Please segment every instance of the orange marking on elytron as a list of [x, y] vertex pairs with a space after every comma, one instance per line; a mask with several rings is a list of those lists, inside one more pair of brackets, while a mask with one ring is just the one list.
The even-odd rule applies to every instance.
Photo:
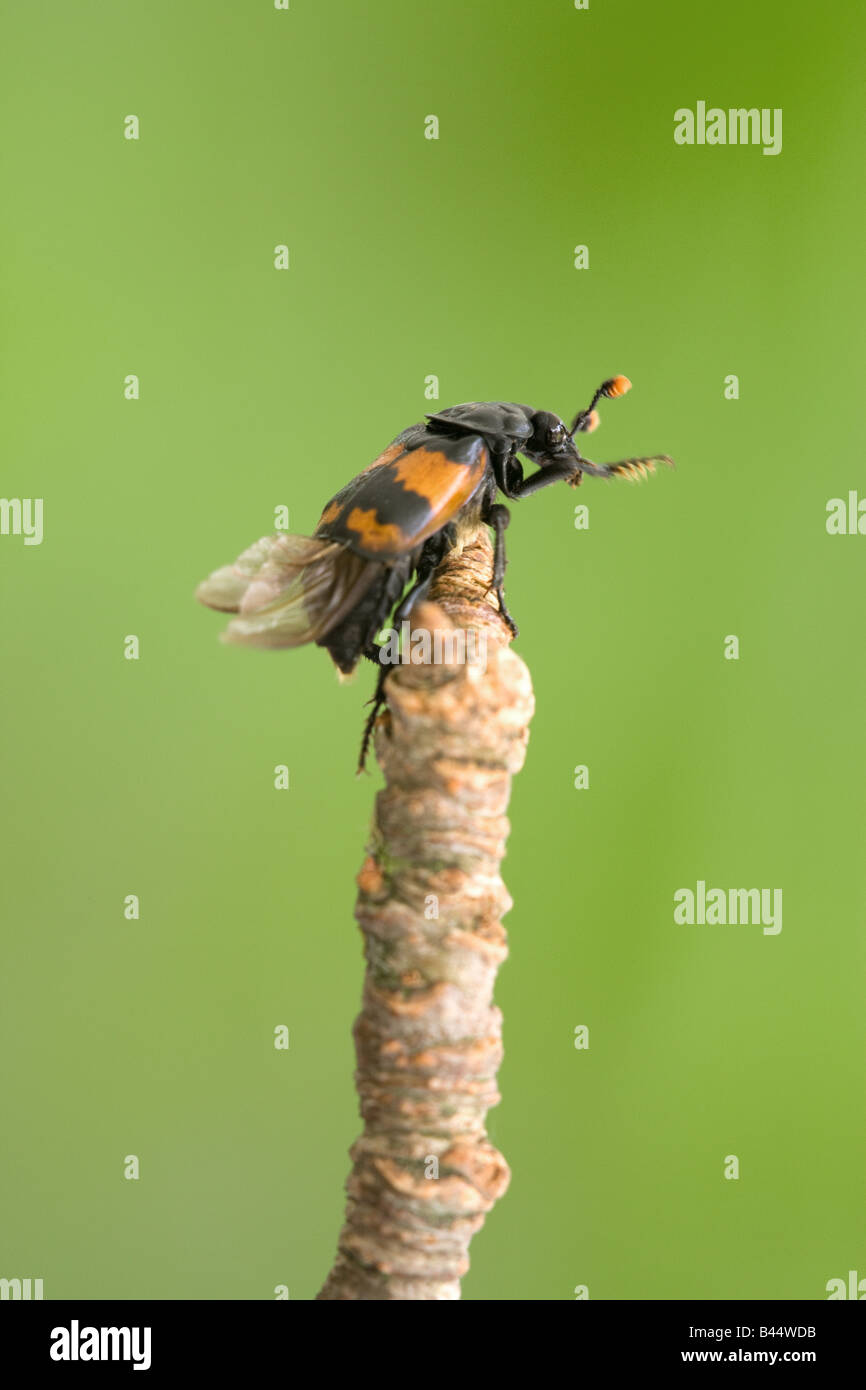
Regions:
[[397, 479], [408, 489], [426, 499], [437, 514], [441, 513], [453, 503], [459, 504], [471, 495], [478, 483], [486, 465], [487, 455], [486, 449], [481, 449], [476, 460], [471, 463], [456, 462], [441, 452], [419, 448], [396, 463], [394, 471]]
[[322, 514], [318, 523], [317, 529], [334, 521], [340, 515], [341, 507], [337, 501], [332, 501]]
[[395, 551], [401, 549], [405, 540], [404, 534], [399, 526], [389, 523], [378, 522], [375, 509], [363, 510], [355, 506], [345, 521], [346, 528], [357, 534], [366, 548], [373, 551]]
[[394, 443], [383, 452], [357, 476], [361, 476], [389, 463], [396, 457], [405, 452], [405, 445], [398, 443]]

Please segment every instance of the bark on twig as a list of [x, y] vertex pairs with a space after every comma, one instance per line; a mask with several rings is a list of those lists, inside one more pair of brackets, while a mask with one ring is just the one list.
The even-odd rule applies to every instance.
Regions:
[[361, 1013], [355, 1023], [356, 1078], [364, 1129], [352, 1149], [346, 1217], [335, 1263], [318, 1298], [324, 1300], [434, 1300], [459, 1298], [471, 1238], [509, 1182], [508, 1164], [485, 1137], [486, 1111], [499, 1100], [495, 1076], [502, 1056], [500, 1011], [491, 1003], [496, 973], [508, 950], [501, 918], [512, 904], [499, 873], [509, 827], [505, 817], [512, 777], [524, 761], [533, 701], [529, 672], [508, 646], [510, 635], [489, 590], [493, 556], [486, 527], [460, 553], [452, 552], [439, 570], [430, 598], [413, 614], [412, 630], [473, 629], [486, 635], [487, 664], [415, 664], [396, 666], [387, 683], [388, 711], [379, 719], [374, 742], [386, 785], [376, 798], [371, 845], [358, 877], [356, 916], [365, 940], [366, 970]]

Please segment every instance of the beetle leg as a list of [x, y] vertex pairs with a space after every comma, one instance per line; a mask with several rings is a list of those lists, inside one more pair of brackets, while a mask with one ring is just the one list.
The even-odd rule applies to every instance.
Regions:
[[564, 461], [541, 467], [537, 472], [514, 489], [512, 495], [516, 498], [523, 498], [551, 484], [561, 480], [577, 485], [583, 473], [602, 478], [626, 477], [633, 480], [655, 471], [657, 463], [661, 462], [673, 467], [673, 462], [667, 455], [647, 456], [629, 458], [606, 464], [597, 464], [578, 455], [570, 462]]
[[503, 504], [491, 504], [486, 510], [482, 519], [493, 528], [495, 538], [493, 576], [491, 587], [496, 594], [502, 618], [509, 628], [513, 636], [517, 636], [519, 630], [506, 605], [504, 594], [504, 578], [507, 562], [504, 535], [510, 521], [510, 512]]
[[497, 486], [506, 497], [512, 498], [516, 495], [514, 489], [522, 483], [524, 476], [522, 466], [513, 448], [497, 453], [493, 453], [491, 461], [492, 470]]
[[365, 769], [366, 759], [376, 720], [380, 711], [387, 703], [384, 693], [384, 684], [390, 668], [381, 662], [378, 653], [379, 649], [375, 648], [377, 655], [371, 655], [370, 649], [363, 654], [379, 663], [379, 672], [373, 696], [368, 704], [372, 707], [364, 725], [356, 775], [360, 775]]
[[583, 460], [572, 459], [567, 461], [556, 462], [540, 468], [538, 472], [513, 487], [511, 495], [516, 499], [526, 497], [558, 481], [569, 481], [573, 480], [582, 467]]
[[395, 610], [392, 621], [396, 628], [407, 618], [418, 601], [424, 598], [430, 586], [437, 561], [433, 561], [419, 567], [417, 581]]
[[591, 475], [605, 478], [622, 477], [634, 480], [656, 471], [656, 464], [662, 462], [673, 468], [673, 462], [667, 455], [657, 455], [628, 458], [607, 464], [596, 464], [588, 460], [580, 459], [579, 468]]
[[[426, 544], [419, 558], [416, 570], [416, 582], [398, 605], [391, 620], [392, 626], [398, 628], [409, 615], [417, 602], [424, 597], [429, 589], [435, 570], [448, 546], [446, 536], [440, 532]], [[380, 667], [372, 699], [368, 703], [372, 707], [364, 726], [357, 770], [358, 775], [365, 770], [365, 763], [378, 713], [387, 703], [384, 686], [391, 667], [381, 661], [381, 647], [373, 641], [362, 654]]]

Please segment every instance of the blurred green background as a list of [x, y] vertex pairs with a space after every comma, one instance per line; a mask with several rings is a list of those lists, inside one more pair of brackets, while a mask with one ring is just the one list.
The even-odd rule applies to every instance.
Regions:
[[[514, 786], [508, 860], [510, 958], [497, 983], [507, 1049], [489, 1132], [514, 1169], [511, 1189], [473, 1243], [466, 1299], [569, 1299], [585, 1283], [592, 1299], [824, 1298], [827, 1279], [866, 1269], [863, 1220], [864, 537], [827, 535], [825, 503], [865, 484], [859, 435], [862, 389], [862, 8], [738, 1], [702, 12], [690, 0], [533, 3], [290, 3], [23, 4], [5, 7], [2, 68], [2, 496], [44, 498], [44, 544], [1, 535], [3, 726], [3, 1134], [0, 1176], [0, 1276], [43, 1277], [46, 1298], [271, 1298], [276, 1284], [311, 1299], [332, 1262], [356, 1117], [351, 1030], [363, 975], [353, 889], [378, 780], [352, 777], [369, 676], [341, 689], [320, 649], [265, 654], [220, 645], [221, 619], [194, 604], [194, 584], [272, 526], [275, 506], [289, 505], [292, 531], [310, 532], [326, 499], [426, 409], [424, 378], [440, 377], [440, 403], [509, 398], [570, 414], [609, 373], [629, 374], [633, 393], [606, 408], [590, 457], [669, 451], [679, 466], [646, 484], [553, 488], [513, 508], [508, 593], [538, 697], [527, 764]], [[672, 113], [696, 104], [784, 108], [784, 151], [675, 146]], [[672, 893], [703, 878], [710, 886], [783, 888], [784, 928], [675, 926]], [[574, 529], [575, 503], [590, 505], [590, 530]], [[123, 1180], [125, 1155], [139, 1155], [140, 1181]], [[290, 766], [290, 791], [272, 788], [277, 763]], [[275, 1025], [290, 1027], [290, 1051], [274, 1051]], [[725, 1155], [739, 1156], [740, 1180], [723, 1180]], [[574, 245], [589, 246], [590, 269], [573, 269]], [[590, 1050], [574, 1050], [575, 1025], [589, 1025]], [[590, 767], [589, 790], [574, 790], [574, 765]], [[726, 635], [739, 636], [740, 661], [723, 659]], [[140, 638], [140, 661], [123, 659], [127, 634]], [[439, 116], [439, 141], [423, 138], [426, 115]], [[130, 893], [140, 895], [140, 921], [123, 917]], [[122, 136], [128, 114], [140, 118], [139, 141]], [[272, 264], [279, 243], [290, 246], [290, 270]], [[124, 378], [135, 373], [141, 399], [124, 399]]]

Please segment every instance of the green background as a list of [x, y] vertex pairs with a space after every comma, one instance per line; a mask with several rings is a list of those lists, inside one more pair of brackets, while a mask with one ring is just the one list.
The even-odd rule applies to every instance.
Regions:
[[[341, 688], [319, 649], [267, 654], [220, 645], [221, 619], [193, 602], [194, 584], [272, 527], [274, 506], [289, 505], [292, 530], [309, 533], [325, 500], [425, 410], [424, 377], [440, 376], [440, 403], [513, 398], [569, 415], [612, 372], [630, 375], [634, 392], [606, 408], [590, 457], [669, 451], [679, 466], [641, 487], [587, 482], [579, 495], [557, 486], [513, 508], [508, 593], [538, 697], [527, 764], [514, 785], [508, 858], [510, 958], [497, 983], [507, 1049], [489, 1132], [513, 1168], [512, 1186], [473, 1243], [466, 1299], [570, 1299], [580, 1283], [597, 1299], [824, 1298], [827, 1279], [866, 1269], [862, 1207], [864, 719], [863, 538], [826, 534], [826, 501], [865, 484], [858, 435], [862, 381], [862, 9], [777, 0], [699, 10], [691, 0], [554, 3], [290, 3], [18, 4], [5, 6], [2, 70], [2, 495], [45, 498], [44, 544], [1, 535], [3, 744], [3, 1146], [0, 1175], [0, 1276], [43, 1277], [46, 1297], [272, 1298], [276, 1284], [313, 1298], [333, 1257], [356, 1118], [351, 1033], [363, 972], [353, 893], [378, 780], [352, 777], [369, 676]], [[674, 145], [673, 111], [697, 103], [784, 108], [783, 153]], [[784, 928], [675, 926], [672, 893], [702, 878], [711, 886], [783, 888]], [[276, 763], [290, 766], [291, 790], [273, 790]], [[575, 503], [590, 505], [590, 530], [573, 528]], [[290, 271], [273, 269], [276, 244], [290, 246]], [[290, 1051], [273, 1050], [276, 1024], [290, 1027]], [[123, 399], [126, 374], [140, 375], [140, 400]], [[125, 635], [140, 637], [140, 661], [123, 659]], [[123, 918], [128, 893], [140, 894], [141, 920]], [[589, 245], [590, 269], [573, 269], [575, 244]], [[590, 1026], [590, 1050], [574, 1050], [575, 1025]], [[740, 1180], [723, 1180], [725, 1155], [739, 1156]], [[723, 659], [726, 635], [740, 637], [740, 661]], [[135, 113], [141, 140], [123, 139], [123, 117]], [[724, 399], [726, 374], [740, 376], [740, 400]], [[122, 1177], [129, 1153], [140, 1156], [140, 1181]], [[590, 767], [589, 790], [572, 787], [577, 763]], [[440, 140], [424, 139], [425, 115], [439, 116]]]

